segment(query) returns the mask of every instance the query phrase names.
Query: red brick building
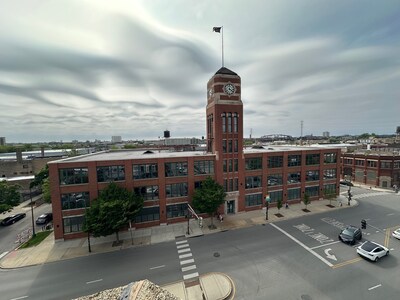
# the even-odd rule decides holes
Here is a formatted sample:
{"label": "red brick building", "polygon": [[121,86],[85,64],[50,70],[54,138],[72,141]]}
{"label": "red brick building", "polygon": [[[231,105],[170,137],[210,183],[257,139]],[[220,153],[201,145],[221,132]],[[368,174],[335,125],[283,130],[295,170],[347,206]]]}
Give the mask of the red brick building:
{"label": "red brick building", "polygon": [[82,230],[85,210],[111,180],[145,198],[144,207],[135,220],[135,227],[146,227],[185,221],[187,207],[195,190],[207,176],[211,176],[222,185],[227,193],[226,201],[221,210],[227,215],[261,208],[265,205],[264,198],[269,195],[272,205],[279,200],[300,202],[306,192],[314,200],[321,199],[327,192],[339,194],[340,162],[340,148],[282,147],[260,147],[243,149],[243,104],[241,100],[241,79],[237,74],[223,67],[207,83],[208,94],[206,113],[207,153],[196,151],[189,152],[147,151],[110,151],[75,157],[49,163],[55,239],[68,239],[85,236]]}

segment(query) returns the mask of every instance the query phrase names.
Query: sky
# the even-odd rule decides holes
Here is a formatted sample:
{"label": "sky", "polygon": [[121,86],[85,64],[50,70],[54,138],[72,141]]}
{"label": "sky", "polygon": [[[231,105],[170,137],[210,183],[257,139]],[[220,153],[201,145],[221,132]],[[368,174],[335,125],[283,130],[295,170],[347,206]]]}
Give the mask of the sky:
{"label": "sky", "polygon": [[325,130],[334,135],[372,133],[381,134],[394,134],[400,123],[400,1],[260,0],[214,0],[92,1],[0,0],[0,136],[6,137],[6,142],[30,142],[111,140],[111,136],[122,136],[123,140],[158,139],[167,128],[173,138],[205,136],[207,90],[206,83],[221,66],[221,33],[212,32],[213,26],[223,26],[224,50],[224,66],[238,74],[242,81],[242,99],[244,106],[244,136],[258,137],[271,134],[285,134],[295,136],[312,134],[319,137]]}

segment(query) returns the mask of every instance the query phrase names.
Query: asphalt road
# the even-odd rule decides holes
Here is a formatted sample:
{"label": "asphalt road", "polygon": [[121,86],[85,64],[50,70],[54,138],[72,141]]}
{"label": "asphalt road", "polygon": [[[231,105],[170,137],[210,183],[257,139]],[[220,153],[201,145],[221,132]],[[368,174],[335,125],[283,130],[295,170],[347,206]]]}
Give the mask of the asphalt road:
{"label": "asphalt road", "polygon": [[[398,299],[400,290],[399,285],[400,272],[398,267],[400,256],[400,241],[388,237],[388,228],[400,226],[400,196],[393,194],[377,194],[372,191],[353,188],[354,198],[358,198],[359,203],[356,207],[303,217],[261,226],[229,231],[188,239],[189,244],[199,275],[211,272],[224,272],[233,278],[236,288],[236,299]],[[15,270],[0,270],[0,281],[1,299],[69,299],[146,278],[160,285],[182,280],[182,274],[175,242],[168,242],[155,245],[124,250]],[[360,219],[366,219],[368,224],[367,229],[363,231],[363,240],[373,240],[387,245],[391,250],[391,254],[374,264],[357,256],[355,248],[338,242],[337,237],[341,227],[350,224],[360,226]],[[312,203],[308,208],[312,210]]]}

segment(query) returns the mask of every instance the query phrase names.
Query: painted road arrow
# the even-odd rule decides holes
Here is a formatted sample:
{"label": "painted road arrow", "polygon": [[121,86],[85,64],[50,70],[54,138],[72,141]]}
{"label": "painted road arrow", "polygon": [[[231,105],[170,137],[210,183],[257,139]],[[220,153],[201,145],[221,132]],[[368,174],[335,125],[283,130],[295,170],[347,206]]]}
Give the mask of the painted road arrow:
{"label": "painted road arrow", "polygon": [[337,261],[337,259],[335,255],[329,253],[329,251],[333,250],[330,248],[327,249],[324,250],[324,251],[327,257],[327,258]]}

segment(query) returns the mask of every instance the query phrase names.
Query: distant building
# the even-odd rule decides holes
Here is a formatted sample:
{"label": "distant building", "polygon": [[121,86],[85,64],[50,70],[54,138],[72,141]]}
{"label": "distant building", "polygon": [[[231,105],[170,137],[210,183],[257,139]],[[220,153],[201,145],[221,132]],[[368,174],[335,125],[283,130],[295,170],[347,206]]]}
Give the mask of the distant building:
{"label": "distant building", "polygon": [[0,137],[0,146],[5,146],[6,144],[6,138],[4,137]]}
{"label": "distant building", "polygon": [[324,132],[323,133],[323,137],[328,138],[330,137],[330,132],[326,131]]}
{"label": "distant building", "polygon": [[111,138],[111,142],[114,143],[121,143],[122,141],[122,137],[120,136],[112,136]]}
{"label": "distant building", "polygon": [[[231,214],[254,210],[261,210],[264,206],[267,195],[272,207],[279,201],[300,202],[307,193],[312,200],[318,200],[328,193],[339,194],[340,161],[341,149],[337,147],[324,148],[293,146],[280,146],[243,148],[243,104],[241,98],[241,77],[223,66],[212,76],[207,85],[206,129],[207,137],[205,151],[171,151],[160,149],[133,151],[110,151],[69,158],[48,163],[49,170],[55,239],[73,239],[87,236],[83,231],[85,210],[98,195],[112,181],[144,198],[144,206],[135,219],[135,227],[140,228],[185,221],[194,192],[209,175],[222,186],[226,193],[226,201],[219,209],[220,213]],[[190,143],[185,139],[168,140],[177,143]]]}

